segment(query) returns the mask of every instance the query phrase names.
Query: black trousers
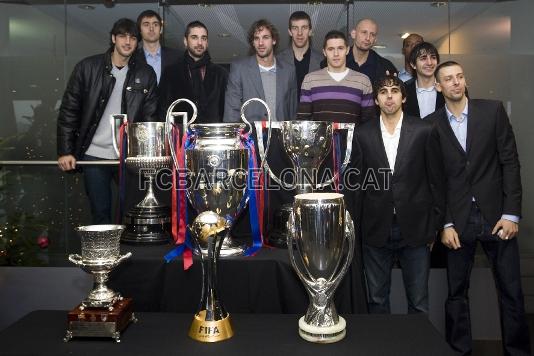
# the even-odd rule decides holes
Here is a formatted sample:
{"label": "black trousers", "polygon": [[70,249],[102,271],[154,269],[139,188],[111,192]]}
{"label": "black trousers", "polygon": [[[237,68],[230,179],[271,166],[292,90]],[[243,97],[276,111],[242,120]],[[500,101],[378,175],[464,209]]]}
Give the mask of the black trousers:
{"label": "black trousers", "polygon": [[451,347],[463,355],[470,355],[472,348],[472,342],[468,293],[470,277],[473,264],[477,241],[480,242],[491,265],[498,294],[498,298],[504,355],[530,355],[530,344],[528,326],[525,313],[523,295],[520,278],[519,255],[517,239],[501,240],[498,236],[490,234],[493,228],[484,219],[478,207],[473,203],[465,232],[460,237],[461,248],[457,250],[449,250],[447,256],[448,296],[445,307],[446,311],[446,338]]}

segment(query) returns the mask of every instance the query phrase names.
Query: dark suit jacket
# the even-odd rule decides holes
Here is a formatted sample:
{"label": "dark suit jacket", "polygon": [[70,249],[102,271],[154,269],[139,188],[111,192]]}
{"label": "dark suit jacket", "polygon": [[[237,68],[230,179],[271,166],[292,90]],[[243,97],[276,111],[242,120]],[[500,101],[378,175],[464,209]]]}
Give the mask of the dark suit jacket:
{"label": "dark suit jacket", "polygon": [[[159,97],[158,110],[160,119],[165,119],[167,108],[176,100],[180,98],[186,98],[196,103],[198,114],[195,123],[219,123],[223,121],[225,93],[228,77],[228,73],[226,69],[219,65],[210,62],[206,67],[205,76],[203,82],[203,88],[206,99],[202,102],[198,102],[193,96],[193,92],[190,73],[188,68],[182,56],[181,58],[168,66],[162,76],[158,90]],[[188,119],[191,119],[193,111],[190,105],[186,103],[181,103],[175,107],[173,111],[178,112],[188,112]]]}
{"label": "dark suit jacket", "polygon": [[[421,117],[417,98],[416,87],[416,78],[412,78],[407,82],[405,84],[407,97],[404,106],[404,112],[409,115],[417,117]],[[443,96],[441,92],[437,92],[435,106],[435,111],[445,106],[445,101]]]}
{"label": "dark suit jacket", "polygon": [[521,215],[521,205],[522,191],[520,175],[520,167],[514,135],[509,120],[502,103],[498,101],[478,99],[469,99],[468,104],[467,145],[465,153],[453,132],[446,114],[445,107],[430,115],[429,119],[433,120],[433,136],[439,141],[443,157],[444,170],[447,183],[447,205],[445,223],[454,223],[457,232],[462,235],[466,226],[473,198],[474,197],[486,221],[493,227],[500,218],[502,214]]}
{"label": "dark suit jacket", "polygon": [[[415,117],[404,115],[396,159],[394,173],[387,173],[388,179],[384,179],[385,175],[379,173],[378,169],[390,169],[388,163],[380,126],[380,119],[371,120],[361,124],[356,132],[355,165],[360,171],[361,190],[356,196],[359,210],[362,239],[366,244],[377,247],[383,247],[388,240],[395,210],[404,243],[410,246],[419,246],[432,242],[443,221],[443,187],[440,183],[440,157],[439,146],[431,143],[432,124]],[[371,170],[376,174],[374,185],[369,184],[371,176]]]}
{"label": "dark suit jacket", "polygon": [[[235,60],[231,65],[225,99],[225,105],[224,122],[236,122],[241,121],[240,111],[243,103],[251,98],[259,98],[265,101],[265,97],[259,67],[255,55],[253,55]],[[296,117],[298,103],[297,92],[297,83],[294,65],[289,65],[286,61],[276,59],[276,108],[270,108],[271,112],[276,111],[276,117],[278,121],[291,120]],[[264,107],[259,103],[251,103],[245,110],[246,118],[250,121],[266,120],[267,113]]]}
{"label": "dark suit jacket", "polygon": [[[176,62],[181,55],[181,51],[172,48],[166,47],[161,47],[161,75],[160,80],[158,84],[163,80],[165,71],[172,63]],[[147,64],[146,59],[142,45],[142,43],[140,43],[136,52],[136,56],[137,60],[143,63]]]}

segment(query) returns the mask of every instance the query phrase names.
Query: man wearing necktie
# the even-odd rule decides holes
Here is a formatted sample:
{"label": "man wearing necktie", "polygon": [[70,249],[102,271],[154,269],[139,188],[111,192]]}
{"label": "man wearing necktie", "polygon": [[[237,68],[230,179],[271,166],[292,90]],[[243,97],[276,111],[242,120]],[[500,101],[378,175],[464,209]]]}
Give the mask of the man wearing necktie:
{"label": "man wearing necktie", "polygon": [[504,355],[530,355],[530,343],[521,285],[517,236],[521,211],[522,192],[520,174],[520,167],[514,135],[507,115],[501,101],[466,99],[466,81],[463,69],[457,62],[449,61],[439,65],[435,70],[436,88],[445,97],[445,107],[437,111],[427,119],[433,120],[433,135],[441,149],[447,190],[446,197],[446,223],[441,234],[441,241],[449,249],[447,253],[448,295],[446,303],[446,338],[451,347],[463,355],[471,354],[472,344],[468,293],[470,278],[477,242],[480,242],[491,264],[497,287]]}

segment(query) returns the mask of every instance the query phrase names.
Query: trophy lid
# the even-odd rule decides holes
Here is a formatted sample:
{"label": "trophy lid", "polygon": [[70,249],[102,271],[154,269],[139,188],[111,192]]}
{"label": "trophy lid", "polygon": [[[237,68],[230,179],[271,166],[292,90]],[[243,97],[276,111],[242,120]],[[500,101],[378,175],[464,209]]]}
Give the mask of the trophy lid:
{"label": "trophy lid", "polygon": [[334,200],[343,199],[344,195],[339,193],[306,193],[304,194],[299,194],[295,196],[295,200],[306,200],[317,201],[330,200]]}

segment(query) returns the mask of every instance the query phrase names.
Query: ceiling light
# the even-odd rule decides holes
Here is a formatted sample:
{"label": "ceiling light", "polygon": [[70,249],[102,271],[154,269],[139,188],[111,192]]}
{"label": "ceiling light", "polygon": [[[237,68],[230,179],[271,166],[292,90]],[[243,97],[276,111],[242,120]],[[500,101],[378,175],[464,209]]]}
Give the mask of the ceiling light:
{"label": "ceiling light", "polygon": [[84,4],[86,5],[78,5],[78,9],[79,8],[83,10],[94,10],[95,8],[95,6]]}
{"label": "ceiling light", "polygon": [[205,3],[198,3],[198,5],[199,7],[208,8],[212,5],[211,4]]}
{"label": "ceiling light", "polygon": [[382,44],[377,44],[379,45],[374,45],[373,48],[378,49],[383,49],[387,48],[387,46]]}
{"label": "ceiling light", "polygon": [[231,36],[229,33],[219,33],[217,36],[220,38],[227,38]]}
{"label": "ceiling light", "polygon": [[434,2],[430,4],[430,6],[438,8],[440,7],[447,6],[447,2],[441,1],[439,2]]}
{"label": "ceiling light", "polygon": [[410,33],[406,32],[406,33],[400,35],[401,38],[404,39],[405,39],[410,36]]}

